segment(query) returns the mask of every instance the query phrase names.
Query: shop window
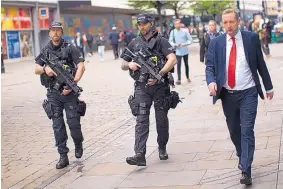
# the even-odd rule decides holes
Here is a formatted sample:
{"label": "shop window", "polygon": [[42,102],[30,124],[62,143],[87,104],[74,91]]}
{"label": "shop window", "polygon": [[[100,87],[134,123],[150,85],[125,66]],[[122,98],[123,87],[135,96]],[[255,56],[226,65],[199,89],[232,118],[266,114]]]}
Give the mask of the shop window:
{"label": "shop window", "polygon": [[4,30],[9,30],[28,29],[32,29],[33,25],[32,27],[31,10],[32,9],[26,8],[17,8],[5,7],[1,7],[1,29]]}
{"label": "shop window", "polygon": [[19,33],[20,39],[20,45],[21,53],[21,57],[28,57],[33,56],[33,45],[32,36],[32,32],[26,31],[22,31]]}
{"label": "shop window", "polygon": [[19,10],[19,14],[20,28],[23,29],[28,29],[32,28],[31,10],[27,8],[20,8]]}
{"label": "shop window", "polygon": [[20,49],[19,32],[17,31],[8,31],[7,33],[6,31],[7,40],[8,54],[8,58],[11,59],[16,58],[20,58],[21,56]]}
{"label": "shop window", "polygon": [[19,29],[20,24],[19,19],[19,12],[17,8],[1,7],[1,29],[4,30],[12,30]]}

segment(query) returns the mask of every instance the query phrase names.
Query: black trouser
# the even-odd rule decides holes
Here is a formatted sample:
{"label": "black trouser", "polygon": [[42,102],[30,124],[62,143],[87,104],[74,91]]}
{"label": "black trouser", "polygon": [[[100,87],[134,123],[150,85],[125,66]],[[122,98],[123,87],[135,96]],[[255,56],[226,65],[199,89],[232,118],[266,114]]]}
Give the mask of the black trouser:
{"label": "black trouser", "polygon": [[67,121],[67,123],[69,126],[70,132],[73,139],[75,145],[82,143],[84,139],[82,134],[80,120],[80,116],[77,109],[78,105],[78,97],[72,94],[70,94],[66,96],[64,96],[55,91],[53,92],[49,92],[48,90],[47,94],[47,98],[51,105],[52,110],[53,114],[52,118],[53,124],[53,128],[55,139],[56,145],[58,148],[58,153],[60,154],[64,154],[69,152],[69,148],[66,145],[68,137],[67,135],[65,123],[63,117],[63,109],[65,109]]}
{"label": "black trouser", "polygon": [[113,51],[115,59],[119,58],[118,51],[118,44],[112,44]]}
{"label": "black trouser", "polygon": [[89,52],[92,56],[93,54],[93,42],[91,41],[92,42],[88,42]]}
{"label": "black trouser", "polygon": [[181,68],[182,56],[184,61],[185,67],[185,73],[187,78],[189,78],[189,72],[188,57],[188,53],[187,55],[181,56],[176,56],[177,58],[177,70],[178,80],[181,80]]}
{"label": "black trouser", "polygon": [[169,137],[169,123],[167,113],[168,115],[168,108],[164,108],[164,101],[166,97],[170,95],[170,89],[169,85],[165,84],[160,84],[152,86],[145,88],[145,84],[136,82],[135,91],[135,104],[139,107],[137,116],[136,120],[135,133],[135,153],[139,153],[146,154],[146,143],[148,138],[149,132],[149,121],[150,109],[153,101],[154,102],[155,116],[156,120],[157,134],[158,132],[157,142],[160,147],[165,147],[168,141]]}

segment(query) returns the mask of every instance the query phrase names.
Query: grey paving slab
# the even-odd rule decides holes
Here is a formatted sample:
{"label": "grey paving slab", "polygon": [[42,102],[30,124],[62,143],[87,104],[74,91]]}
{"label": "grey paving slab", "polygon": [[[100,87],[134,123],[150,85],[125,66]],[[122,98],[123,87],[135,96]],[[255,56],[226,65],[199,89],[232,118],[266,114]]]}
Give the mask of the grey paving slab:
{"label": "grey paving slab", "polygon": [[137,174],[134,172],[122,182],[122,184],[118,187],[138,187],[159,186],[164,186],[185,185],[191,185],[198,184],[200,181],[205,172],[206,171],[183,171],[179,172],[167,172],[147,173],[143,173]]}

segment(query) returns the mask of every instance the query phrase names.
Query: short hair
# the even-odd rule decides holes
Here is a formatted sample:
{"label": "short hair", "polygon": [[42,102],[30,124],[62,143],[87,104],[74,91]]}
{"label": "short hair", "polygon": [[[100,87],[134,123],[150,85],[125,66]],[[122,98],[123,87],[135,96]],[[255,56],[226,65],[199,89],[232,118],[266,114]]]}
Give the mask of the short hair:
{"label": "short hair", "polygon": [[225,9],[222,13],[222,16],[226,14],[234,13],[235,16],[237,20],[239,20],[239,16],[237,11],[236,10],[232,8],[227,8],[229,9]]}
{"label": "short hair", "polygon": [[214,23],[212,24],[216,25],[216,21],[212,20],[210,20],[208,24],[210,23]]}
{"label": "short hair", "polygon": [[178,18],[174,20],[173,23],[177,22],[177,21],[181,22],[181,19]]}

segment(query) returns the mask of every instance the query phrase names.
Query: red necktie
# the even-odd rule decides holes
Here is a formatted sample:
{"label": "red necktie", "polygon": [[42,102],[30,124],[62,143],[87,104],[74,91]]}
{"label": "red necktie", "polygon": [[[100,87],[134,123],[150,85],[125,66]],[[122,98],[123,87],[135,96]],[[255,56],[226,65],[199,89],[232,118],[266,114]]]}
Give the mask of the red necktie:
{"label": "red necktie", "polygon": [[236,62],[236,50],[235,37],[233,37],[231,38],[233,42],[232,47],[230,53],[229,61],[228,72],[228,84],[230,88],[234,88],[235,86],[235,78]]}

